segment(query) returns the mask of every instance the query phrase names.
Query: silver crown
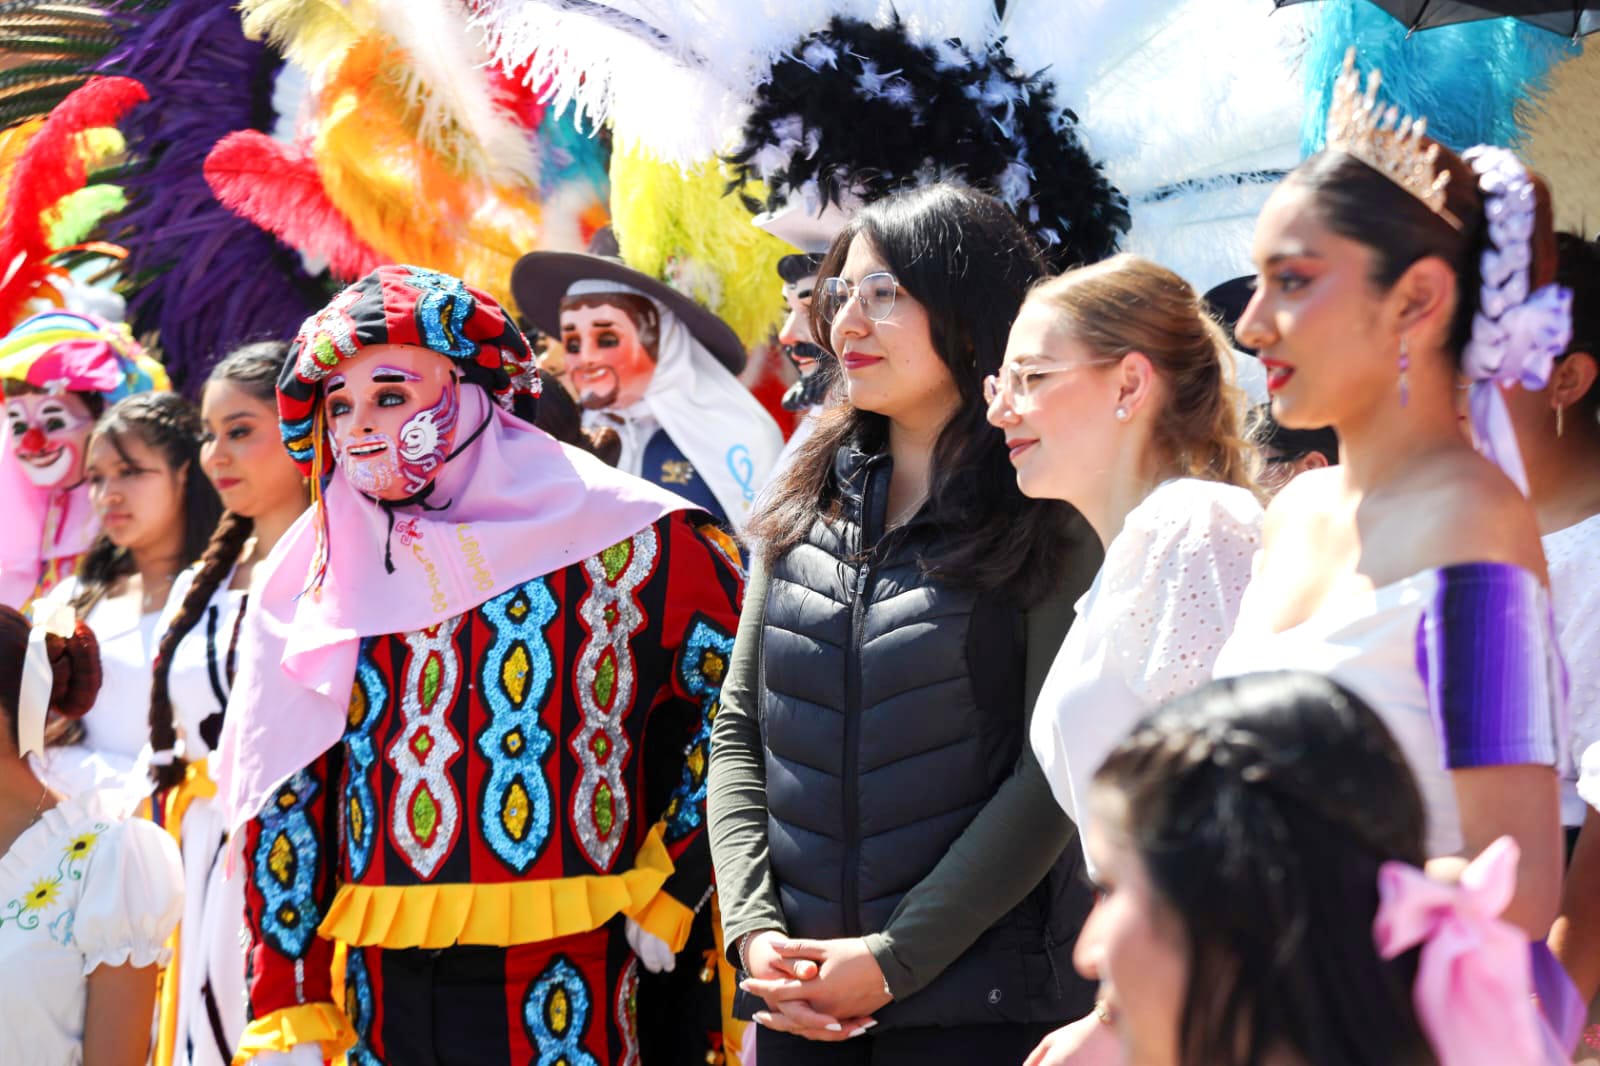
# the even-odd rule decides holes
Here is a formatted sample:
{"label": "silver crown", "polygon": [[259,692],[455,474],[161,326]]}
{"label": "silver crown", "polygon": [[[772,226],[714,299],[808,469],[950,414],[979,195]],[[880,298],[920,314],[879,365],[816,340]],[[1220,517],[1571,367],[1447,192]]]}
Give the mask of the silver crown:
{"label": "silver crown", "polygon": [[1342,72],[1336,82],[1327,125],[1326,148],[1351,154],[1410,193],[1458,231],[1463,227],[1459,219],[1445,207],[1450,171],[1437,166],[1440,146],[1426,139],[1426,119],[1401,115],[1395,106],[1384,107],[1377,101],[1382,75],[1375,69],[1369,74],[1366,89],[1362,93],[1353,47],[1347,51]]}

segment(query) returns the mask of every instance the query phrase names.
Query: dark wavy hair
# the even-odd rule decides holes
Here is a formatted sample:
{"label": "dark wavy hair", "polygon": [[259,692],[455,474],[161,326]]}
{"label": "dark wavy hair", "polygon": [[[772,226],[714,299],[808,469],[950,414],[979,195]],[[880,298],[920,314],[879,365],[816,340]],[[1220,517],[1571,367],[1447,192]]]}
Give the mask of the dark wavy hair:
{"label": "dark wavy hair", "polygon": [[[1557,282],[1572,291],[1572,335],[1565,354],[1585,351],[1600,363],[1600,241],[1588,240],[1577,234],[1563,232],[1556,235],[1557,251]],[[1600,377],[1580,401],[1593,417],[1600,408]]]}
{"label": "dark wavy hair", "polygon": [[[860,210],[833,242],[818,272],[819,279],[837,276],[857,235],[868,239],[901,285],[927,312],[932,345],[959,389],[959,406],[934,446],[929,501],[932,518],[947,534],[937,552],[920,560],[924,574],[957,587],[1004,590],[1027,605],[1055,589],[1075,539],[1084,533],[1083,518],[1066,502],[1028,499],[1019,491],[1002,434],[988,425],[981,381],[1000,367],[1011,326],[1031,286],[1047,272],[1038,247],[1012,214],[997,199],[956,184],[941,183],[889,196]],[[749,529],[768,565],[805,538],[817,516],[839,514],[838,488],[832,476],[836,452],[851,445],[878,452],[887,447],[887,418],[840,402],[826,409]],[[820,344],[833,355],[828,323],[814,300],[811,325]]]}
{"label": "dark wavy hair", "polygon": [[1272,1055],[1285,1054],[1310,1066],[1430,1066],[1436,1061],[1411,1006],[1417,950],[1386,961],[1379,956],[1373,937],[1380,865],[1391,860],[1423,864],[1426,815],[1420,792],[1399,748],[1377,715],[1360,699],[1323,675],[1278,671],[1216,681],[1151,713],[1106,760],[1094,778],[1095,789],[1115,789],[1125,801],[1120,826],[1143,861],[1156,894],[1177,918],[1187,938],[1189,973],[1180,1026],[1182,1066],[1260,1066]]}
{"label": "dark wavy hair", "polygon": [[[198,570],[177,613],[162,636],[153,666],[149,717],[152,751],[159,753],[173,752],[176,739],[175,717],[170,697],[169,680],[172,655],[180,642],[198,622],[217,589],[234,568],[254,530],[253,518],[224,510],[201,555]],[[289,351],[287,342],[263,341],[242,346],[215,365],[205,385],[225,380],[270,407],[275,415],[276,381]],[[171,761],[151,767],[151,777],[158,788],[171,788],[182,781],[187,763],[175,753]],[[218,737],[206,737],[207,746],[214,746]],[[199,476],[198,463],[191,477]],[[275,416],[270,430],[276,433]]]}
{"label": "dark wavy hair", "polygon": [[[199,458],[202,428],[197,408],[179,394],[168,392],[149,392],[127,397],[109,408],[98,421],[89,440],[107,439],[126,462],[133,462],[122,441],[130,435],[161,455],[174,472],[187,468],[182,501],[183,539],[180,566],[187,566],[199,556],[211,536],[221,513],[220,499],[200,469]],[[78,567],[79,590],[71,605],[82,619],[117,580],[134,572],[132,555],[112,542],[105,533],[99,534]]]}

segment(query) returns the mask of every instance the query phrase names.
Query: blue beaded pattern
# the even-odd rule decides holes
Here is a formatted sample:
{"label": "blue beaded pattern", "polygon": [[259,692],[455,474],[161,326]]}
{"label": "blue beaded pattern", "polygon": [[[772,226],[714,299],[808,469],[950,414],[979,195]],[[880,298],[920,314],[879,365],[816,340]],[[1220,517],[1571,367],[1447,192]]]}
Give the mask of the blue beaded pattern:
{"label": "blue beaded pattern", "polygon": [[346,1012],[357,1035],[357,1042],[347,1053],[348,1066],[384,1066],[371,1049],[371,1030],[375,1015],[373,991],[364,948],[351,944],[346,959],[345,988]]}
{"label": "blue beaded pattern", "polygon": [[557,613],[557,605],[546,581],[540,577],[489,600],[480,607],[480,615],[495,637],[484,654],[479,673],[480,693],[490,713],[489,722],[477,739],[477,748],[491,766],[479,809],[484,838],[492,851],[515,873],[525,873],[534,863],[550,837],[552,802],[542,763],[555,741],[539,717],[550,692],[554,675],[552,655],[544,630]]}
{"label": "blue beaded pattern", "polygon": [[260,816],[261,832],[251,862],[251,875],[263,900],[262,933],[272,948],[289,959],[305,956],[321,919],[314,893],[320,846],[307,811],[321,787],[309,770],[300,770],[276,791]]}
{"label": "blue beaded pattern", "polygon": [[437,272],[415,267],[407,267],[409,277],[420,295],[413,312],[419,331],[427,348],[456,359],[465,359],[477,355],[478,343],[468,339],[464,332],[467,322],[477,307],[476,301],[463,282],[456,278]]}
{"label": "blue beaded pattern", "polygon": [[670,843],[682,839],[703,825],[707,786],[707,770],[712,726],[720,705],[720,692],[731,659],[734,637],[700,617],[693,625],[683,647],[679,663],[679,678],[692,698],[701,700],[702,712],[698,727],[687,747],[681,781],[674,791],[666,811],[665,840]]}
{"label": "blue beaded pattern", "polygon": [[591,994],[580,972],[568,959],[558,956],[530,987],[524,1002],[524,1021],[530,1037],[538,1051],[537,1066],[599,1066],[598,1060],[583,1047],[582,1042],[591,1011]]}
{"label": "blue beaded pattern", "polygon": [[389,690],[384,678],[371,656],[374,637],[365,637],[361,641],[344,742],[347,755],[345,782],[345,804],[342,814],[351,880],[357,880],[364,876],[373,856],[380,814],[372,788],[370,772],[378,759],[373,738],[376,727],[389,698]]}

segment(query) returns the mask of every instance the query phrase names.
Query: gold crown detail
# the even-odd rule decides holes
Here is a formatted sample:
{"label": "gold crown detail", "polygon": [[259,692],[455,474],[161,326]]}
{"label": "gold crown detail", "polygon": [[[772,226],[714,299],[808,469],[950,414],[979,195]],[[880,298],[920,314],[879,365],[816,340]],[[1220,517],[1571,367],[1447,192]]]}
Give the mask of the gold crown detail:
{"label": "gold crown detail", "polygon": [[1326,148],[1349,153],[1407,191],[1458,231],[1462,223],[1446,207],[1446,191],[1451,175],[1449,170],[1437,167],[1440,146],[1426,139],[1426,119],[1401,115],[1395,106],[1384,107],[1377,101],[1382,75],[1375,69],[1369,74],[1366,89],[1362,92],[1353,47],[1347,51],[1342,72],[1336,82],[1327,125]]}

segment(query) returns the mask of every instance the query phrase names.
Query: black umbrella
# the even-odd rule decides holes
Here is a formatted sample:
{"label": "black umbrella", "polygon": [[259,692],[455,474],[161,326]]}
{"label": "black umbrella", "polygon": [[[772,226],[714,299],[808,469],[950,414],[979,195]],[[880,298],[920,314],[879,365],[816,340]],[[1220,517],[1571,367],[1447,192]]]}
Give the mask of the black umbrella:
{"label": "black umbrella", "polygon": [[[1504,17],[1514,17],[1530,24],[1574,39],[1600,31],[1600,5],[1574,0],[1371,0],[1413,32],[1458,23]],[[1276,8],[1309,0],[1274,0]]]}

